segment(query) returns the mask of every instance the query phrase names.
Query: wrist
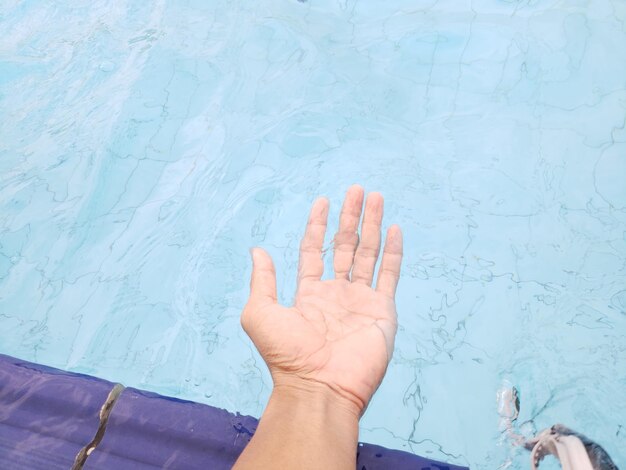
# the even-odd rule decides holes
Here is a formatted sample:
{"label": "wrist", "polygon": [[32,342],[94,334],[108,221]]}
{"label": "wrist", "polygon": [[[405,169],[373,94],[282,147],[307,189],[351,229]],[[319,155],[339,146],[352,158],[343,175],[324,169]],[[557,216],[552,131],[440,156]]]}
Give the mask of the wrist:
{"label": "wrist", "polygon": [[329,387],[324,384],[291,376],[278,377],[274,376],[275,385],[268,404],[261,418],[257,429],[252,440],[238,461],[235,469],[274,468],[308,470],[326,469],[349,470],[355,468],[358,444],[358,425],[359,413],[353,403],[340,396]]}
{"label": "wrist", "polygon": [[325,383],[309,379],[306,379],[291,375],[273,374],[274,386],[272,393],[272,397],[293,405],[305,404],[308,409],[320,413],[331,413],[348,421],[353,420],[357,425],[363,410],[363,406],[355,400],[351,400],[329,385]]}
{"label": "wrist", "polygon": [[274,376],[274,388],[253,438],[235,466],[238,469],[280,468],[284,469],[313,470],[322,469],[350,470],[355,468],[358,444],[358,429],[359,411],[353,403],[338,394],[325,384],[314,381],[304,380],[292,376],[278,377]]}

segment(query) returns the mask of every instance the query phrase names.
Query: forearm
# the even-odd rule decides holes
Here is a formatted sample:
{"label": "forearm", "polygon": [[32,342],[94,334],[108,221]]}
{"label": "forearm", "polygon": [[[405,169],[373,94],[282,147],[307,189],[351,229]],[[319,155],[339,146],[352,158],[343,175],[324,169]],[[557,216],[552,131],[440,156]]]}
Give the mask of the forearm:
{"label": "forearm", "polygon": [[289,386],[276,386],[273,392],[254,436],[234,466],[234,470],[259,469],[263,470],[276,469],[284,470],[303,469],[355,470],[356,465],[356,456],[358,437],[358,411],[354,409],[351,403],[345,401],[324,385],[308,384],[302,386],[290,384]]}

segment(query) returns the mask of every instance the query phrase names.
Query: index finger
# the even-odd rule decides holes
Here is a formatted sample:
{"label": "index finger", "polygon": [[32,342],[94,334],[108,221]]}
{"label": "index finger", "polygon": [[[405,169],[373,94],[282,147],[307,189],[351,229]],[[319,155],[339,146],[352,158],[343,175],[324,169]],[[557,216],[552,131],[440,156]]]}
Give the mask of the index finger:
{"label": "index finger", "polygon": [[305,279],[320,280],[323,273],[324,265],[322,257],[322,251],[327,225],[329,202],[326,198],[319,198],[314,203],[311,209],[305,233],[300,245],[300,257],[298,275],[298,282]]}

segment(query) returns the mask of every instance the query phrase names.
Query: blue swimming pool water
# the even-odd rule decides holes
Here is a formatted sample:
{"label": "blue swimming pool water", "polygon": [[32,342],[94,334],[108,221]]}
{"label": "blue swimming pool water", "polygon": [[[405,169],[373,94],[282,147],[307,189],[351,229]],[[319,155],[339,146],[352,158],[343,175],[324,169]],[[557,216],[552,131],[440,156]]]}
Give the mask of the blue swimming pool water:
{"label": "blue swimming pool water", "polygon": [[332,199],[332,232],[344,190],[356,181],[387,196],[386,221],[403,226],[406,243],[403,277],[398,294],[399,328],[397,348],[386,379],[363,420],[360,439],[482,469],[527,468],[527,454],[499,437],[496,391],[506,379],[520,390],[520,432],[528,434],[560,421],[597,439],[622,466],[626,458],[626,3],[619,1],[306,1],[89,1],[45,2],[6,0],[0,2],[0,352],[258,416],[271,387],[263,364],[239,326],[238,316],[247,296],[248,248],[259,244],[271,251],[278,269],[280,298],[287,303],[293,295],[298,243],[310,202],[320,193]]}

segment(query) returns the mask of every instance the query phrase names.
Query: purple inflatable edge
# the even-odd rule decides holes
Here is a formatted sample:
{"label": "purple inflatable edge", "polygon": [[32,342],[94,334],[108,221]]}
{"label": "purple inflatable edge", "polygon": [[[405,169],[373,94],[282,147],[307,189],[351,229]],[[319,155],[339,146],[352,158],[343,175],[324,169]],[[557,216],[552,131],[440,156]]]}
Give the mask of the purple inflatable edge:
{"label": "purple inflatable edge", "polygon": [[[127,387],[119,397],[112,409],[103,439],[86,460],[84,469],[138,469],[162,466],[169,462],[169,468],[205,468],[208,463],[214,469],[230,468],[253,435],[258,423],[256,418],[242,415],[207,405]],[[74,410],[74,415],[66,410],[47,406],[43,408],[46,412],[50,411],[59,419],[74,419],[76,413],[87,413],[88,417],[78,416],[84,421],[90,421],[89,426],[84,422],[79,423],[89,429],[81,429],[81,436],[94,436],[99,422],[93,419],[94,410],[100,408],[114,383],[88,375],[65,371],[0,354],[0,368],[15,367],[41,379],[46,376],[52,383],[62,377],[65,388],[70,381],[78,396],[88,395],[91,389],[95,389],[98,399],[102,398],[102,403],[93,403],[87,400],[87,408],[82,409],[70,401],[62,406]],[[399,469],[436,470],[467,470],[467,468],[421,457],[404,451],[389,449],[373,444],[359,443],[357,455],[357,470]],[[70,439],[61,446],[66,453],[74,452],[88,442],[74,442]],[[10,444],[12,439],[3,439],[3,415],[0,413],[0,446]],[[58,468],[50,465],[51,461],[41,457],[48,467],[35,466],[31,468]],[[28,429],[28,423],[24,423],[30,434],[36,434],[42,430]],[[43,436],[41,443],[45,444],[51,436]],[[28,442],[36,442],[38,438],[31,435]],[[18,383],[13,383],[12,388],[20,388]],[[49,399],[52,403],[56,397],[51,395]],[[71,428],[76,432],[76,422]],[[29,451],[25,447],[21,453]],[[0,406],[2,394],[0,389]]]}
{"label": "purple inflatable edge", "polygon": [[113,385],[109,382],[81,374],[74,374],[0,354],[0,468],[14,468],[19,462],[20,468],[41,469],[66,469],[70,468],[78,452],[92,440],[100,423],[99,412]]}

